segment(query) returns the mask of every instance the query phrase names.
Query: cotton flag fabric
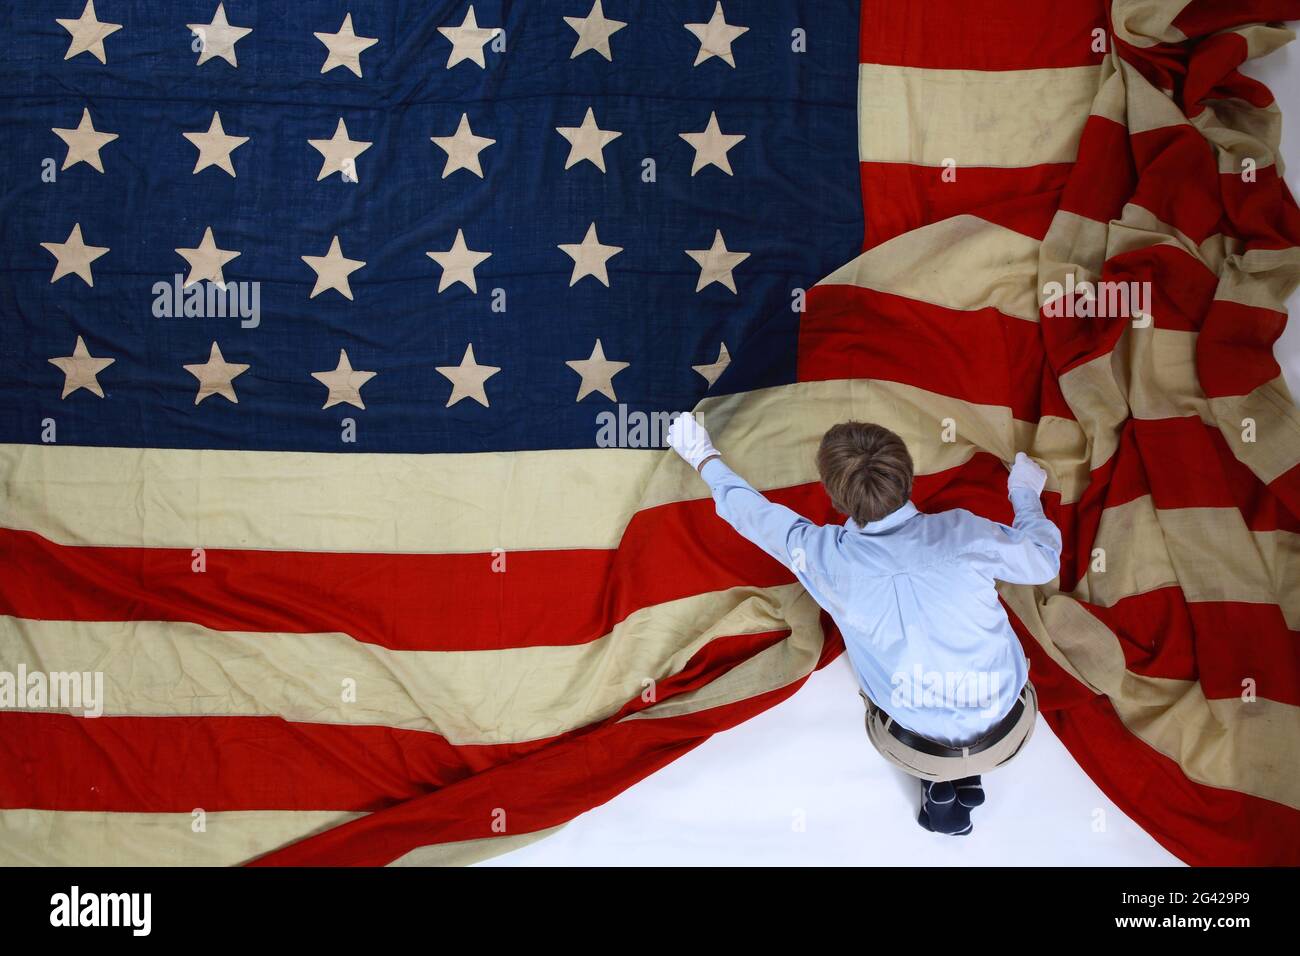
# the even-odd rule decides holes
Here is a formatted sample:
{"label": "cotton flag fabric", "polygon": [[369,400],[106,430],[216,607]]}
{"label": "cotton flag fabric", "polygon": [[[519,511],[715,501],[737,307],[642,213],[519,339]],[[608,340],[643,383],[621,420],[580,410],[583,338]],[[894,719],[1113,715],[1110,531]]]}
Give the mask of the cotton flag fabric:
{"label": "cotton flag fabric", "polygon": [[[837,520],[816,481],[812,454],[825,427],[849,417],[886,423],[912,447],[921,510],[961,507],[1007,521],[1004,462],[1023,449],[1048,467],[1047,507],[1067,542],[1060,578],[1047,587],[1003,589],[1049,723],[1088,774],[1156,839],[1190,863],[1300,863],[1300,660],[1295,649],[1300,423],[1270,352],[1299,272],[1296,207],[1279,175],[1277,104],[1236,67],[1287,42],[1296,4],[1096,3],[588,3],[166,4],[107,1],[10,12],[0,43],[6,89],[0,311],[0,671],[103,675],[102,717],[29,700],[0,707],[0,861],[27,864],[414,865],[470,863],[541,838],[718,733],[780,702],[843,649],[837,633],[790,575],[720,523],[696,475],[654,442],[654,413],[695,407],[736,470],[816,521]],[[1139,315],[1089,316],[1083,282],[1150,290]]]}

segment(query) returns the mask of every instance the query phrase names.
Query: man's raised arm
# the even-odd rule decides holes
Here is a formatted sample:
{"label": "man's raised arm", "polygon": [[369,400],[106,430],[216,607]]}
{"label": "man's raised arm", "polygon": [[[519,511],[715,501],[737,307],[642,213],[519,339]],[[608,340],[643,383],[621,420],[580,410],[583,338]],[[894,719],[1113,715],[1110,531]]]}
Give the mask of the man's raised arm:
{"label": "man's raised arm", "polygon": [[692,413],[684,413],[674,420],[668,432],[668,445],[701,474],[711,489],[718,514],[744,537],[787,566],[798,572],[796,554],[807,553],[807,537],[817,530],[817,526],[787,507],[773,503],[728,467],[712,444],[707,432]]}

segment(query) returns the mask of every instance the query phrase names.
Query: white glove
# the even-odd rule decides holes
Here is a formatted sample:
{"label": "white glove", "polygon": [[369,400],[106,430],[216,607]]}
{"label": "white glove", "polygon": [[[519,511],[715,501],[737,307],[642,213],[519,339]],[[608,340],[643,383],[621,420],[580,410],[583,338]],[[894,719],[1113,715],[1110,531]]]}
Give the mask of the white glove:
{"label": "white glove", "polygon": [[1018,488],[1025,488],[1033,491],[1035,495],[1040,495],[1046,482],[1047,474],[1036,462],[1021,451],[1016,457],[1008,478],[1008,491]]}
{"label": "white glove", "polygon": [[675,418],[669,428],[667,435],[667,444],[693,468],[698,469],[702,462],[710,456],[718,454],[711,441],[707,431],[691,412],[686,412]]}

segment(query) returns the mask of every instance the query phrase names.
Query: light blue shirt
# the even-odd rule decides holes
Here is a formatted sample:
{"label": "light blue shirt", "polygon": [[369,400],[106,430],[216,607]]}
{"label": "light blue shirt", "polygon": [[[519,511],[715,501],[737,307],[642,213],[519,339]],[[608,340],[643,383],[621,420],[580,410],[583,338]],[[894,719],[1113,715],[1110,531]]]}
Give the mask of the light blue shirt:
{"label": "light blue shirt", "polygon": [[718,514],[742,535],[789,568],[813,598],[837,623],[861,687],[876,704],[905,728],[951,747],[972,743],[1009,713],[1028,676],[1028,663],[995,590],[995,580],[1019,584],[1044,584],[1057,577],[1062,544],[1059,529],[1044,515],[1039,497],[1031,489],[1017,488],[1009,492],[1016,516],[1011,527],[960,509],[925,515],[909,502],[883,518],[860,527],[851,517],[842,525],[818,526],[785,506],[770,502],[717,458],[705,463],[701,474],[711,487]]}

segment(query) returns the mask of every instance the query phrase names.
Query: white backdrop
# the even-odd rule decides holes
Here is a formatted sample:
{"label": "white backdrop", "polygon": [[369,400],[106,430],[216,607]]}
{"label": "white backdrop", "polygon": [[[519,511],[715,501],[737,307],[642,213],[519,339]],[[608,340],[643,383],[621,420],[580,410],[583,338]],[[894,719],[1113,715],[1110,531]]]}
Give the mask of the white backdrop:
{"label": "white backdrop", "polygon": [[[605,805],[582,816],[555,835],[482,865],[861,865],[1171,865],[1179,862],[1107,800],[1041,720],[1024,752],[1011,764],[984,780],[989,803],[976,811],[974,832],[966,838],[950,838],[927,833],[915,823],[920,785],[885,763],[868,744],[863,728],[863,708],[848,662],[843,656],[808,681],[790,700],[703,745]],[[1244,70],[1271,86],[1285,117],[1282,154],[1293,162],[1285,177],[1295,193],[1300,169],[1300,59],[1290,45]],[[1275,349],[1293,395],[1300,395],[1300,322],[1292,321]],[[1299,294],[1289,301],[1292,316],[1300,302]]]}

